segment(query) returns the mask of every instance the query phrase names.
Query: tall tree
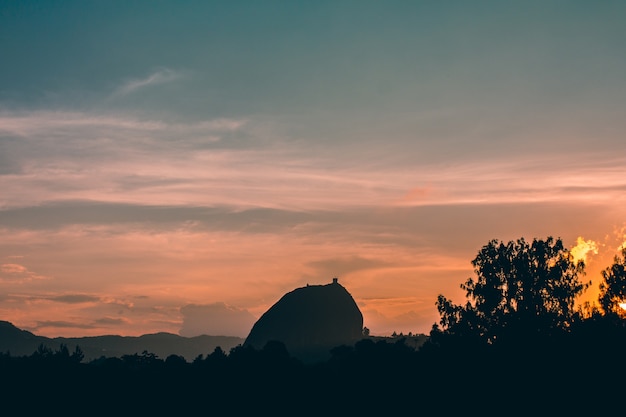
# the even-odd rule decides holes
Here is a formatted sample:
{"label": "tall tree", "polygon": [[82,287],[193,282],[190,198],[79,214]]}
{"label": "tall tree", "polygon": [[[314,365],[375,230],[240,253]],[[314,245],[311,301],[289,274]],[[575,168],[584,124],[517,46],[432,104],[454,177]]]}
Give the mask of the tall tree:
{"label": "tall tree", "polygon": [[[506,243],[496,240],[492,240],[480,250],[472,263],[477,279],[470,278],[460,287],[466,291],[467,302],[463,305],[455,305],[441,294],[436,303],[440,316],[440,323],[445,333],[476,337],[488,343],[495,343],[499,337],[514,334],[519,336],[540,333],[547,334],[566,329],[570,326],[575,315],[574,305],[576,297],[586,289],[589,283],[581,283],[580,278],[584,273],[584,263],[575,261],[560,239],[549,237],[544,240],[534,239],[531,244],[522,238]],[[434,330],[439,330],[437,325]]]}
{"label": "tall tree", "polygon": [[624,317],[625,310],[619,305],[626,302],[626,246],[621,251],[621,257],[618,255],[614,257],[614,264],[606,268],[602,273],[603,280],[600,284],[600,292],[598,300],[605,315],[612,316],[619,316]]}

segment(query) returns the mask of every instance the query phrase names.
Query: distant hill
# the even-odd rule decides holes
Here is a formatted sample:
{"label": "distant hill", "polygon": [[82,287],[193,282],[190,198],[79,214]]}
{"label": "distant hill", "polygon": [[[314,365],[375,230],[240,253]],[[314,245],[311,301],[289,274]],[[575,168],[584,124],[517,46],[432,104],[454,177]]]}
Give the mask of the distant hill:
{"label": "distant hill", "polygon": [[29,356],[42,344],[54,350],[58,349],[61,344],[65,344],[71,353],[78,344],[85,356],[85,362],[102,357],[120,357],[127,354],[131,355],[136,353],[141,354],[144,350],[152,353],[163,359],[172,354],[183,356],[189,362],[201,354],[210,354],[219,345],[226,353],[235,346],[243,344],[244,339],[232,336],[214,336],[204,335],[193,337],[185,337],[165,332],[138,336],[121,336],[111,335],[87,337],[67,338],[62,337],[52,338],[34,335],[33,333],[15,327],[12,323],[5,321],[0,321],[0,352],[8,353],[12,356]]}
{"label": "distant hill", "polygon": [[250,346],[256,349],[261,349],[269,341],[279,341],[284,343],[289,353],[298,358],[306,361],[327,359],[330,355],[330,349],[340,345],[351,345],[363,338],[363,316],[356,303],[347,290],[334,279],[333,283],[325,285],[309,285],[294,290],[286,294],[257,320],[243,346]]}

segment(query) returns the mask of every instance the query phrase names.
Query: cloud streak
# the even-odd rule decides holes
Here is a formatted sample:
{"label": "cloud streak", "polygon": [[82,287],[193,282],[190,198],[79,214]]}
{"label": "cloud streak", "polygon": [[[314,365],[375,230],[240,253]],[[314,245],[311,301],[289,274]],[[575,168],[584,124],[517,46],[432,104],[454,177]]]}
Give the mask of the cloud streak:
{"label": "cloud streak", "polygon": [[156,71],[143,78],[129,80],[117,88],[113,93],[113,97],[124,96],[135,93],[139,91],[147,88],[172,82],[182,77],[182,72],[165,68]]}
{"label": "cloud streak", "polygon": [[89,324],[78,323],[67,321],[53,321],[47,320],[49,321],[37,321],[36,325],[32,330],[38,331],[44,329],[48,328],[65,329],[79,329],[84,330],[93,329],[95,325]]}
{"label": "cloud streak", "polygon": [[37,273],[30,270],[25,266],[20,264],[14,263],[5,263],[0,265],[0,282],[7,282],[22,283],[29,282],[35,280],[41,280],[48,279],[48,277]]}
{"label": "cloud streak", "polygon": [[60,295],[47,298],[47,300],[57,302],[70,304],[74,304],[91,303],[100,301],[100,298],[98,297],[82,294],[67,294],[63,295]]}
{"label": "cloud streak", "polygon": [[34,112],[30,113],[3,113],[0,118],[6,161],[0,168],[1,207],[39,205],[49,201],[68,200],[88,200],[114,203],[183,205],[212,207],[225,205],[239,208],[264,207],[298,210],[322,210],[343,207],[490,204],[565,201],[592,203],[603,201],[623,201],[626,189],[625,157],[601,152],[582,155],[573,150],[555,161],[553,156],[521,155],[504,160],[459,160],[449,163],[382,165],[374,169],[357,157],[337,167],[336,161],[311,154],[310,149],[290,140],[272,139],[274,132],[258,128],[262,123],[245,119],[220,119],[183,123],[127,116],[64,112]]}

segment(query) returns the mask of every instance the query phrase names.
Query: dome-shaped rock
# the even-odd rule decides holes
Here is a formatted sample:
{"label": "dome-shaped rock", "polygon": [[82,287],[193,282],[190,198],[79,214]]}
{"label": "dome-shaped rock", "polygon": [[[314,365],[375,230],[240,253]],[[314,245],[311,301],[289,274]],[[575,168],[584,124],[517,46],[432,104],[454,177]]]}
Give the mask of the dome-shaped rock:
{"label": "dome-shaped rock", "polygon": [[267,311],[260,318],[254,325],[243,346],[251,346],[257,349],[263,348],[268,341],[279,341],[285,344],[290,354],[301,359],[321,359],[328,356],[330,349],[337,346],[353,344],[362,337],[363,321],[363,316],[353,298],[345,288],[333,278],[333,283],[325,285],[309,285],[294,290],[286,294]]}

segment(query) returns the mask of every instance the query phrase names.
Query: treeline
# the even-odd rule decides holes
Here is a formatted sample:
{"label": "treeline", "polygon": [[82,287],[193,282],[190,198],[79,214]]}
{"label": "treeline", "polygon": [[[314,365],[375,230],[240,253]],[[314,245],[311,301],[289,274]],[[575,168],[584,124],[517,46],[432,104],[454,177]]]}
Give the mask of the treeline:
{"label": "treeline", "polygon": [[175,354],[162,359],[149,352],[84,362],[79,347],[73,353],[64,347],[54,352],[42,346],[29,357],[0,356],[3,403],[74,413],[109,414],[151,413],[159,415],[187,412],[196,414],[321,415],[364,415],[431,412],[446,415],[461,413],[473,415],[534,414],[612,414],[622,403],[625,372],[626,322],[622,304],[626,293],[626,249],[602,272],[598,302],[579,306],[574,302],[591,283],[583,281],[585,264],[575,261],[559,239],[542,240],[501,242],[493,240],[483,247],[473,261],[476,276],[461,284],[466,293],[467,302],[456,305],[441,294],[436,303],[441,318],[422,345],[409,345],[404,337],[388,338],[365,337],[353,345],[333,347],[328,360],[307,364],[291,356],[283,343],[271,342],[261,349],[238,346],[225,353],[220,347],[189,362]]}
{"label": "treeline", "polygon": [[148,352],[115,358],[103,358],[85,363],[78,361],[78,356],[58,351],[22,357],[0,356],[0,396],[6,408],[23,410],[25,415],[47,412],[98,415],[178,415],[185,413],[196,415],[308,415],[371,415],[434,410],[443,415],[472,412],[488,415],[528,413],[562,415],[567,413],[601,415],[623,402],[623,358],[626,335],[623,326],[605,323],[604,330],[591,325],[584,334],[574,331],[567,337],[522,341],[512,349],[488,348],[470,343],[425,343],[419,350],[409,346],[400,338],[394,342],[366,338],[351,346],[340,346],[332,349],[330,360],[306,364],[292,357],[281,342],[270,342],[262,350],[238,346],[226,353],[219,348],[190,362],[177,355],[160,358]]}
{"label": "treeline", "polygon": [[[416,366],[417,350],[405,344],[403,338],[393,342],[366,338],[351,346],[342,346],[332,349],[330,359],[322,362],[305,363],[291,356],[282,342],[268,342],[261,350],[240,345],[227,352],[218,347],[213,352],[188,361],[177,355],[160,358],[149,352],[118,357],[106,357],[82,363],[79,347],[73,354],[63,346],[54,352],[42,346],[30,356],[15,357],[5,353],[0,356],[0,392],[4,406],[18,410],[22,407],[30,413],[59,412],[71,414],[84,413],[101,415],[152,414],[158,415],[188,413],[207,415],[241,415],[245,413],[280,415],[334,415],[341,413],[367,412],[389,407],[383,398],[400,396],[402,375],[412,375]],[[404,390],[405,395],[416,395],[413,389],[427,382],[421,377],[416,386],[414,380],[404,387],[412,387],[411,392]]]}

